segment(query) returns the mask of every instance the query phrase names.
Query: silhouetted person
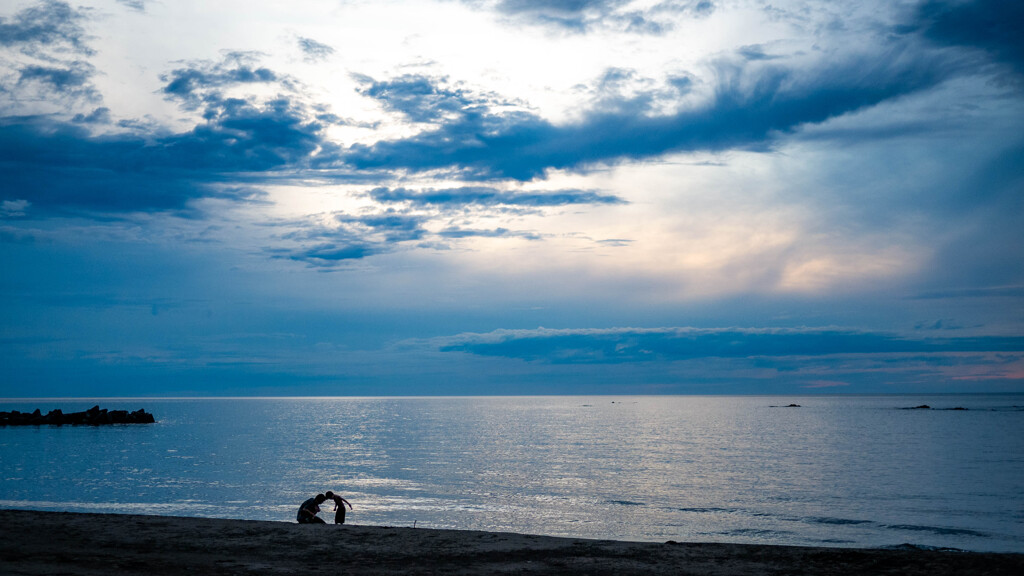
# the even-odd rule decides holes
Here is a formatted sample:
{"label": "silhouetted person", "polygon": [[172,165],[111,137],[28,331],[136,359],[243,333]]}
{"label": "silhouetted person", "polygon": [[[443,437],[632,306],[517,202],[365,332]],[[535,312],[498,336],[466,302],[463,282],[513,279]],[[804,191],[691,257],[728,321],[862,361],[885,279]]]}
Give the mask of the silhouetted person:
{"label": "silhouetted person", "polygon": [[327,491],[326,498],[334,500],[336,513],[335,518],[335,524],[344,524],[346,515],[345,506],[347,504],[350,510],[352,509],[351,504],[345,499],[339,495],[335,494],[331,491]]}
{"label": "silhouetted person", "polygon": [[319,505],[327,499],[324,494],[319,494],[314,497],[307,500],[301,504],[297,514],[297,521],[301,524],[327,524],[324,520],[316,515],[320,510]]}

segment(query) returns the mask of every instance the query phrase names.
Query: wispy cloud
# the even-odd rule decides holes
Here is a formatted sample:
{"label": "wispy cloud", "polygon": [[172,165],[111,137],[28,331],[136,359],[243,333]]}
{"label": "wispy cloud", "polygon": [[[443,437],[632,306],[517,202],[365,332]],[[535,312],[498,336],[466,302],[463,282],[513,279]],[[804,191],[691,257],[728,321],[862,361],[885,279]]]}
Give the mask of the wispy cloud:
{"label": "wispy cloud", "polygon": [[312,62],[320,61],[325,59],[335,53],[335,49],[328,45],[306,37],[299,37],[297,40],[300,50],[303,52],[305,60]]}
{"label": "wispy cloud", "polygon": [[140,12],[144,12],[146,9],[146,5],[149,0],[117,0],[117,2],[133,10]]}
{"label": "wispy cloud", "polygon": [[[488,8],[517,21],[532,25],[549,27],[563,32],[584,33],[594,29],[611,29],[629,33],[661,34],[671,27],[671,20],[665,16],[676,14],[684,14],[693,18],[706,17],[715,11],[715,4],[709,0],[668,0],[636,8],[630,0],[498,0],[482,3]],[[479,4],[474,0],[465,0],[474,5]]]}
{"label": "wispy cloud", "polygon": [[404,188],[392,188],[380,187],[372,189],[368,194],[374,200],[381,203],[404,203],[418,207],[445,207],[486,206],[545,207],[591,204],[626,204],[624,200],[617,196],[603,193],[593,190],[576,190],[570,189],[550,191],[510,191],[481,186],[444,189],[411,190]]}
{"label": "wispy cloud", "polygon": [[545,329],[531,330],[498,330],[493,332],[464,334],[436,341],[440,350],[448,352],[465,352],[477,355],[507,357],[554,363],[609,363],[683,360],[701,358],[738,358],[909,353],[1024,352],[1024,337],[984,337],[912,338],[889,333],[831,329],[711,329],[679,328]]}
{"label": "wispy cloud", "polygon": [[939,44],[977,48],[993,56],[996,60],[1009,66],[1018,74],[1024,74],[1024,39],[1020,33],[1020,25],[1024,20],[1024,5],[1018,2],[1006,2],[998,0],[976,0],[969,2],[950,0],[928,0],[917,6],[916,25],[911,25],[910,29],[923,30],[926,37]]}

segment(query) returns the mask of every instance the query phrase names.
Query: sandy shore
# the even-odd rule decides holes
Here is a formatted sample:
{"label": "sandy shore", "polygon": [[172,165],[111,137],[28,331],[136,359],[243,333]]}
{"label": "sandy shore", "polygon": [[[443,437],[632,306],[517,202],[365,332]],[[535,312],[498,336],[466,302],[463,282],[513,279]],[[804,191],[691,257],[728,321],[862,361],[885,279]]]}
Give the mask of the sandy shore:
{"label": "sandy shore", "polygon": [[840,574],[963,575],[976,574],[1017,576],[1024,573],[1024,554],[992,554],[907,550],[884,550],[717,544],[635,543],[482,532],[360,526],[306,525],[272,522],[150,516],[66,513],[0,510],[0,575],[211,574],[678,574],[695,575]]}

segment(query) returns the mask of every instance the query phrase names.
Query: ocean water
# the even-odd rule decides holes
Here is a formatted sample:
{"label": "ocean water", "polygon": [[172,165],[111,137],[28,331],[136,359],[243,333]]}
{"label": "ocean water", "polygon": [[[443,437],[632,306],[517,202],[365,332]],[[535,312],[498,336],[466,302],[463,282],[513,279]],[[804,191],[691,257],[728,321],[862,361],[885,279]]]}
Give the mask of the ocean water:
{"label": "ocean water", "polygon": [[[797,397],[571,397],[0,400],[0,410],[84,410],[97,403],[108,409],[145,409],[157,416],[157,424],[96,427],[0,427],[0,508],[127,513],[293,521],[299,503],[319,492],[334,490],[352,502],[348,523],[503,531],[606,539],[878,547],[908,544],[982,551],[1024,552],[1024,396],[958,395],[953,396]],[[927,403],[933,410],[903,410]],[[332,520],[330,505],[320,515]]]}

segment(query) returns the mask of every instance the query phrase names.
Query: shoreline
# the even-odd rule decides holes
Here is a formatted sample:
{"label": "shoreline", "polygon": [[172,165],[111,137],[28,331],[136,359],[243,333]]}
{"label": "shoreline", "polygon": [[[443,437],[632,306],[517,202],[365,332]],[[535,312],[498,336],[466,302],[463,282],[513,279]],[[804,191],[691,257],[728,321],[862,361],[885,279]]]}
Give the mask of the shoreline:
{"label": "shoreline", "polygon": [[12,575],[61,574],[75,575],[216,573],[221,574],[528,574],[681,574],[715,576],[746,574],[938,574],[1024,575],[1024,554],[907,549],[869,549],[733,544],[627,542],[474,531],[351,525],[302,525],[286,522],[113,514],[77,513],[0,509],[0,573]]}

